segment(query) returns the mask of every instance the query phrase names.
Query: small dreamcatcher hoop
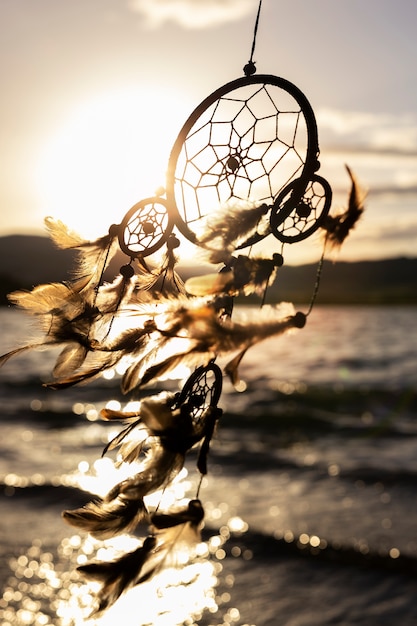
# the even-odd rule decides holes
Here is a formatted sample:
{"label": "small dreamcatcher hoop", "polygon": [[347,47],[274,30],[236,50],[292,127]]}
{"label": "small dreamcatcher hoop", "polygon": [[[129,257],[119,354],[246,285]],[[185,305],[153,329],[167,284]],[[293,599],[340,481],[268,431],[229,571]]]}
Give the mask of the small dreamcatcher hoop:
{"label": "small dreamcatcher hoop", "polygon": [[[222,389],[222,370],[212,361],[205,366],[198,367],[189,377],[183,387],[178,397],[177,406],[184,410],[191,421],[194,429],[200,432],[203,438],[198,457],[197,463],[197,467],[202,477],[207,474],[207,458],[211,441],[217,421],[222,414],[222,410],[217,407],[219,401]],[[197,498],[201,484],[201,479],[197,490]]]}
{"label": "small dreamcatcher hoop", "polygon": [[322,176],[314,175],[308,183],[302,196],[297,193],[298,200],[294,204],[294,190],[299,181],[293,181],[282,190],[277,197],[272,208],[270,218],[271,232],[279,241],[291,243],[301,241],[309,236],[318,229],[328,215],[332,199],[332,190],[330,184]]}
{"label": "small dreamcatcher hoop", "polygon": [[162,247],[167,240],[172,231],[173,226],[173,222],[167,207],[167,202],[162,198],[158,196],[148,198],[144,199],[135,204],[125,215],[119,227],[119,245],[122,251],[131,258],[144,257],[152,254]]}
{"label": "small dreamcatcher hoop", "polygon": [[177,406],[182,406],[187,405],[187,410],[195,426],[202,419],[208,408],[216,408],[219,401],[222,389],[222,371],[214,362],[210,362],[208,365],[199,367],[189,376],[180,393],[177,402]]}
{"label": "small dreamcatcher hoop", "polygon": [[[319,167],[318,157],[319,151],[316,120],[312,108],[304,94],[294,85],[285,79],[270,75],[254,75],[240,78],[221,87],[205,99],[188,118],[178,136],[172,150],[168,165],[166,192],[169,209],[178,228],[187,239],[197,244],[199,236],[209,216],[219,208],[240,203],[249,206],[264,204],[271,206],[278,194],[294,180],[298,181],[292,192],[292,204],[296,204],[303,194],[308,182]],[[269,230],[258,238],[268,234]]]}

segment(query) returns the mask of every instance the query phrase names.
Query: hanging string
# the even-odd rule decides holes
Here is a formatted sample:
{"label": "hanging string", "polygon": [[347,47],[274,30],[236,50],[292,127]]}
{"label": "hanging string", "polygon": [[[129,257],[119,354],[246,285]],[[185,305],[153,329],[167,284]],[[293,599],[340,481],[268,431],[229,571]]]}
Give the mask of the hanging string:
{"label": "hanging string", "polygon": [[243,68],[245,76],[249,76],[253,75],[256,71],[255,62],[254,64],[253,58],[255,49],[257,33],[260,15],[262,3],[262,0],[260,0],[259,3],[256,20],[255,23],[253,39],[250,58],[248,63]]}
{"label": "hanging string", "polygon": [[321,278],[325,255],[325,245],[323,251],[318,266],[316,274],[316,279],[314,288],[307,313],[306,314],[306,318],[310,314],[313,308],[318,294]]}

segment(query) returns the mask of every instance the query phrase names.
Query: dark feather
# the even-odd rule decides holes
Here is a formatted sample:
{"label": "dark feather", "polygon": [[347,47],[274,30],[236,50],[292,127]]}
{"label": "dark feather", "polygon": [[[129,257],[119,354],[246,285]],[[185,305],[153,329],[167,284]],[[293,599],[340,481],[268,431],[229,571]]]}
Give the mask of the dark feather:
{"label": "dark feather", "polygon": [[[58,358],[58,367],[54,372],[58,379],[47,384],[48,388],[63,389],[95,379],[108,369],[114,367],[126,356],[132,359],[138,359],[145,349],[153,328],[148,320],[142,328],[137,328],[123,332],[117,337],[109,342],[105,336],[104,342],[93,339],[88,339],[82,334],[75,334],[81,341],[86,342],[89,349],[90,359],[84,368],[72,374],[70,368],[71,363],[65,363],[65,355],[71,355],[71,348],[64,352],[62,356]],[[69,333],[69,327],[65,332],[68,336],[67,340],[74,339]],[[82,366],[82,361],[78,361],[78,368]],[[75,361],[71,364],[76,365]]]}
{"label": "dark feather", "polygon": [[108,451],[113,450],[122,444],[123,444],[120,454],[123,461],[129,463],[134,462],[139,456],[142,451],[144,442],[146,438],[147,432],[146,428],[142,437],[138,440],[136,437],[134,441],[131,440],[125,441],[133,431],[138,431],[138,425],[142,422],[139,418],[134,423],[130,424],[115,436],[105,447],[102,454],[103,457]]}
{"label": "dark feather", "polygon": [[131,477],[117,484],[107,495],[105,499],[108,503],[122,495],[123,498],[136,500],[144,498],[145,496],[170,483],[183,467],[184,461],[184,455],[175,451],[171,451],[163,447],[156,438],[150,442],[151,447],[140,471]]}
{"label": "dark feather", "polygon": [[103,585],[98,595],[99,602],[98,607],[95,613],[101,613],[110,606],[120,597],[122,593],[136,584],[140,578],[144,565],[149,559],[156,546],[156,539],[153,537],[147,537],[141,547],[131,552],[124,555],[115,561],[109,562],[88,563],[77,568],[80,572],[88,578],[98,581]]}
{"label": "dark feather", "polygon": [[224,373],[229,377],[231,382],[236,389],[239,389],[240,385],[242,384],[238,373],[238,369],[241,362],[249,347],[249,346],[240,351],[231,361],[229,361],[226,365],[224,369]]}
{"label": "dark feather", "polygon": [[[177,366],[189,363],[190,352],[184,352],[186,353],[181,353],[171,356],[160,362],[146,369],[141,379],[136,386],[144,386],[154,380],[160,379],[168,374],[173,372]],[[123,390],[126,390],[126,381],[123,379]]]}
{"label": "dark feather", "polygon": [[323,226],[326,232],[326,243],[335,248],[339,248],[359,220],[364,210],[364,202],[366,195],[359,187],[356,178],[348,166],[346,166],[347,171],[351,180],[351,189],[347,209],[343,212],[334,216],[328,215]]}
{"label": "dark feather", "polygon": [[[184,567],[184,557],[186,553],[189,561],[195,557],[195,547],[201,540],[200,528],[204,517],[204,510],[199,500],[191,500],[187,506],[178,509],[174,509],[165,514],[155,514],[151,516],[151,528],[157,541],[157,545],[152,556],[154,563],[150,562],[146,565],[151,568],[150,573],[142,575],[138,582],[143,582],[160,571],[163,566]],[[181,554],[181,560],[178,562],[178,554]]]}
{"label": "dark feather", "polygon": [[222,410],[217,407],[209,407],[205,413],[204,418],[204,439],[199,452],[197,463],[197,467],[200,473],[204,476],[207,474],[207,461],[210,445],[218,419],[219,419],[222,414]]}
{"label": "dark feather", "polygon": [[78,509],[69,511],[64,511],[63,518],[71,525],[89,533],[95,537],[101,539],[108,539],[122,532],[129,532],[133,531],[139,522],[146,516],[147,512],[142,498],[132,499],[121,496],[108,501],[104,500],[93,501]]}
{"label": "dark feather", "polygon": [[[178,567],[184,565],[183,556],[186,550],[190,561],[194,556],[193,551],[196,545],[201,540],[200,527],[205,514],[200,500],[191,500],[187,506],[165,513],[154,513],[150,518],[153,535],[147,537],[141,547],[111,562],[86,563],[77,569],[88,578],[100,582],[102,586],[98,594],[98,607],[96,613],[102,612],[116,601],[123,592],[135,585],[147,581],[161,571],[164,566]],[[181,550],[181,563],[178,562],[178,554]]]}
{"label": "dark feather", "polygon": [[182,507],[177,510],[173,509],[166,513],[156,512],[150,516],[151,523],[155,530],[161,530],[189,522],[196,526],[198,526],[202,521],[204,517],[204,510],[201,501],[198,499],[194,499],[189,501],[188,505],[186,507]]}

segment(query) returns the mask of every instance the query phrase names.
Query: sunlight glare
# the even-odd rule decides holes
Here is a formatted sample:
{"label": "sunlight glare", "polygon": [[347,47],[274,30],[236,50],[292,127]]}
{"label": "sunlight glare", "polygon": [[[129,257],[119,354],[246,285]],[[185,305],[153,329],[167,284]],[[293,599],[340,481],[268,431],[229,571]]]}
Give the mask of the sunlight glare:
{"label": "sunlight glare", "polygon": [[91,239],[104,235],[112,223],[120,223],[125,213],[137,202],[155,194],[156,190],[165,184],[165,174],[171,147],[188,113],[188,107],[180,95],[160,86],[151,86],[147,89],[132,88],[116,93],[104,93],[88,101],[82,102],[61,127],[47,139],[36,173],[37,185],[45,214],[61,220],[82,236]]}

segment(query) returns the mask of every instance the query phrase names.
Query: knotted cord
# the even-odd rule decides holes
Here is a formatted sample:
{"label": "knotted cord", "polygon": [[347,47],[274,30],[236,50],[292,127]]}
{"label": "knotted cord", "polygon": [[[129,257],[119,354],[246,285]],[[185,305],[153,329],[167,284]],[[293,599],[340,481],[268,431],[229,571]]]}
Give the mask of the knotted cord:
{"label": "knotted cord", "polygon": [[258,28],[261,9],[262,4],[262,0],[260,0],[259,3],[255,24],[253,38],[250,58],[248,62],[244,67],[245,76],[249,76],[253,75],[256,71],[255,62],[254,64],[253,58],[256,44],[256,40]]}

